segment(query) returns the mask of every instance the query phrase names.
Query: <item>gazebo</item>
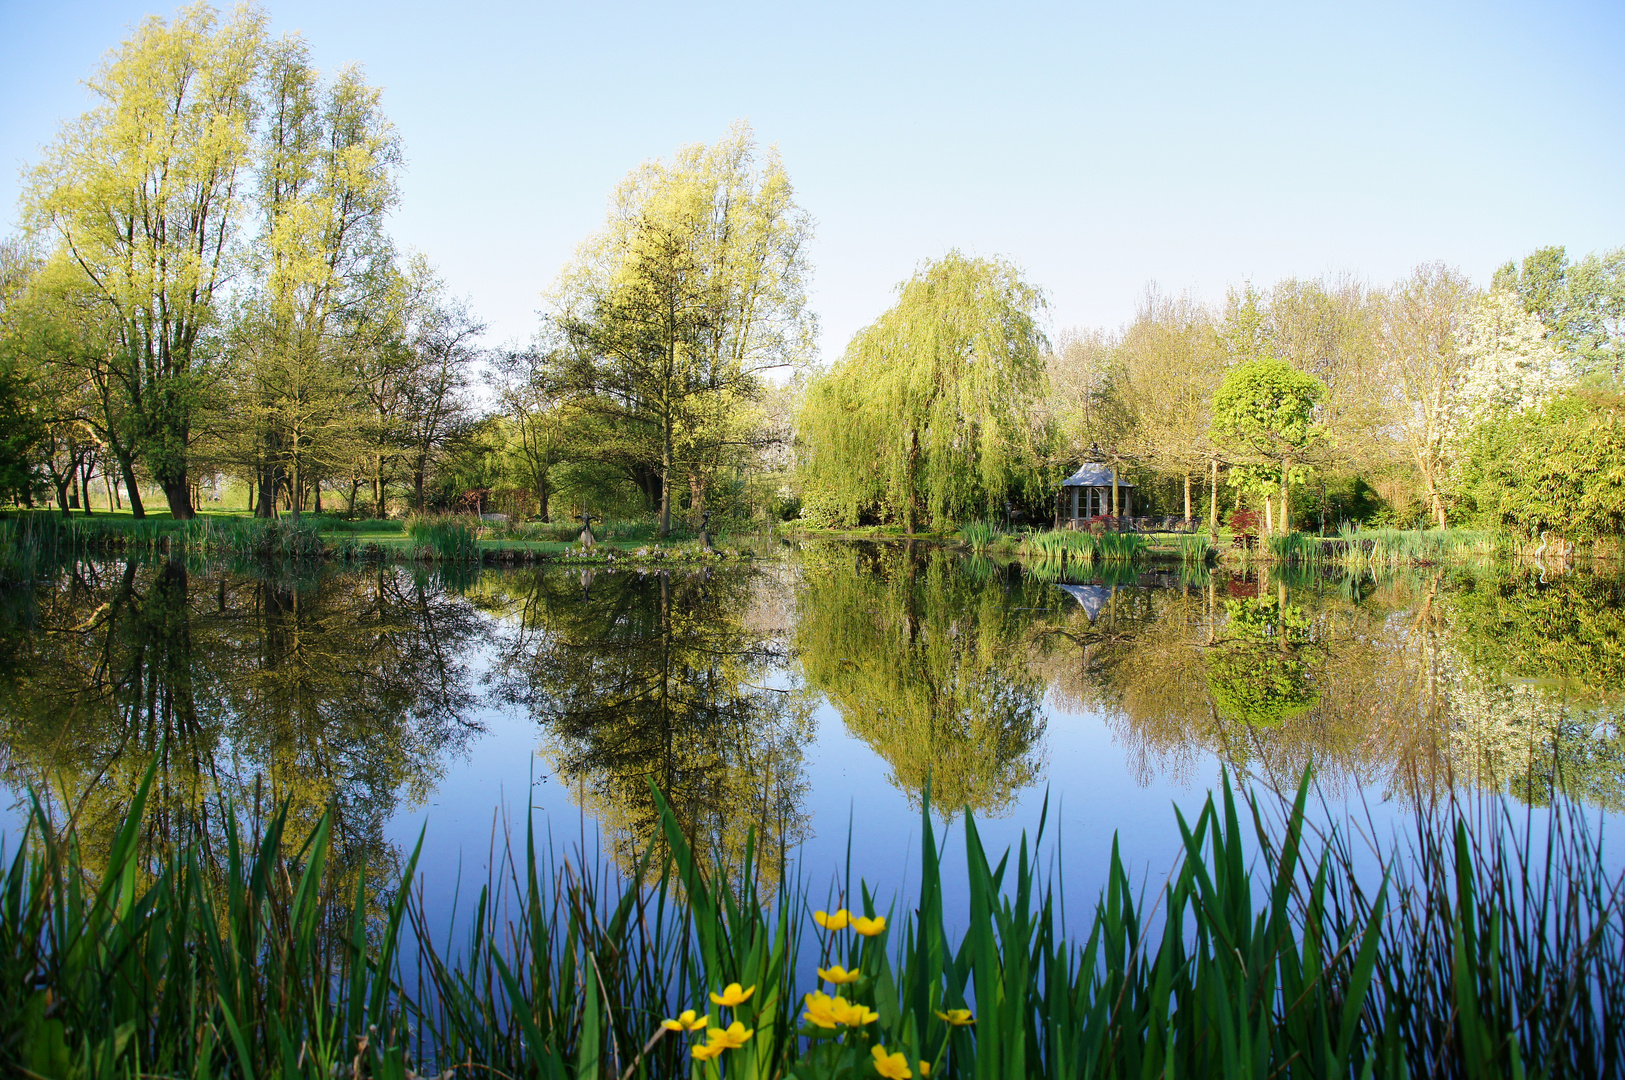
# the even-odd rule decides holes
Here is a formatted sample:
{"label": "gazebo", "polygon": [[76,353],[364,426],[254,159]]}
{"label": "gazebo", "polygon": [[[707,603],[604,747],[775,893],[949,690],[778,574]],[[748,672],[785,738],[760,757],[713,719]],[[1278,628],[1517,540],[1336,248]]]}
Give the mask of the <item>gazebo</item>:
{"label": "gazebo", "polygon": [[[1062,483],[1057,516],[1057,528],[1078,528],[1083,520],[1112,514],[1112,493],[1115,472],[1110,466],[1098,463],[1086,463]],[[1119,517],[1132,517],[1132,500],[1133,484],[1117,475],[1115,481],[1118,491]]]}

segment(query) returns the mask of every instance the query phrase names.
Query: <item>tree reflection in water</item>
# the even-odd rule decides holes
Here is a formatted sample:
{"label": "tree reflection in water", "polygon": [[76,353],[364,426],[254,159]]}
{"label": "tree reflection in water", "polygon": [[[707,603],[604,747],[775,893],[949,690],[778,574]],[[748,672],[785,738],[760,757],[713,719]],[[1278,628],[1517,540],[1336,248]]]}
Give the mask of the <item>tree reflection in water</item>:
{"label": "tree reflection in water", "polygon": [[542,728],[544,747],[561,781],[573,790],[581,808],[595,817],[624,868],[655,839],[658,822],[650,784],[664,792],[698,852],[735,872],[742,866],[748,834],[754,831],[761,884],[773,887],[783,858],[809,834],[802,748],[813,739],[812,700],[802,687],[768,685],[787,660],[787,613],[781,601],[789,588],[782,573],[758,567],[645,572],[538,571],[486,578],[481,602],[508,615],[514,623],[498,646],[493,689],[499,699],[525,707]]}
{"label": "tree reflection in water", "polygon": [[76,561],[35,588],[0,590],[0,762],[14,791],[34,786],[54,813],[77,813],[88,866],[99,864],[113,823],[154,752],[163,751],[146,836],[156,854],[193,835],[216,844],[226,801],[250,818],[287,799],[293,809],[288,835],[302,837],[327,807],[335,809],[336,873],[386,872],[397,855],[383,840],[384,823],[404,801],[421,802],[472,734],[473,663],[489,641],[491,700],[519,705],[539,726],[559,778],[604,828],[624,866],[653,838],[652,782],[668,794],[699,849],[737,869],[753,829],[770,884],[780,858],[810,834],[804,749],[814,737],[814,705],[824,694],[851,733],[888,764],[893,783],[917,803],[930,777],[937,807],[999,814],[1045,776],[1046,701],[1102,716],[1140,780],[1208,781],[1213,759],[1285,789],[1312,763],[1326,788],[1362,785],[1408,802],[1436,799],[1461,782],[1548,803],[1560,789],[1607,808],[1625,809],[1625,587],[1617,577],[1499,567],[1464,572],[1427,568],[1377,579],[1271,573],[1229,574],[1003,565],[928,546],[808,543],[798,564],[642,573],[551,570],[480,574],[468,598],[440,580],[400,566],[285,574],[165,562]]}
{"label": "tree reflection in water", "polygon": [[250,823],[286,800],[290,808],[287,842],[301,842],[325,810],[334,810],[334,873],[343,882],[367,865],[371,876],[391,871],[397,854],[383,839],[383,827],[401,797],[418,802],[432,789],[443,761],[477,730],[463,716],[474,700],[465,657],[483,632],[474,607],[423,573],[389,566],[361,573],[321,569],[296,575],[197,568],[180,561],[73,562],[41,586],[8,595],[0,641],[0,737],[9,782],[39,791],[56,813],[77,815],[87,866],[101,865],[115,824],[154,754],[163,751],[145,823],[149,851],[160,856],[196,836],[208,850],[220,851],[222,815],[228,803]]}
{"label": "tree reflection in water", "polygon": [[819,544],[805,548],[794,648],[808,682],[827,696],[851,731],[891,765],[891,781],[918,804],[929,777],[934,805],[951,814],[963,807],[994,815],[1004,811],[1018,792],[1037,781],[1043,766],[1044,683],[1025,657],[1034,618],[1033,603],[1012,602],[1011,588],[1040,604],[1055,604],[1042,585],[1025,584],[991,564],[967,564],[956,554],[937,548]]}
{"label": "tree reflection in water", "polygon": [[1295,573],[1212,576],[1173,588],[1119,588],[1094,621],[1075,609],[1070,624],[1050,630],[1076,642],[1076,652],[1047,655],[1042,662],[1059,701],[1075,709],[1103,712],[1126,748],[1143,783],[1162,773],[1188,781],[1207,755],[1286,788],[1312,763],[1325,786],[1374,785],[1406,801],[1432,800],[1459,783],[1499,789],[1542,803],[1559,787],[1604,807],[1620,807],[1625,760],[1619,704],[1625,677],[1619,644],[1625,639],[1620,583],[1578,573],[1537,586],[1533,574],[1502,569],[1475,577],[1427,569],[1373,580]]}

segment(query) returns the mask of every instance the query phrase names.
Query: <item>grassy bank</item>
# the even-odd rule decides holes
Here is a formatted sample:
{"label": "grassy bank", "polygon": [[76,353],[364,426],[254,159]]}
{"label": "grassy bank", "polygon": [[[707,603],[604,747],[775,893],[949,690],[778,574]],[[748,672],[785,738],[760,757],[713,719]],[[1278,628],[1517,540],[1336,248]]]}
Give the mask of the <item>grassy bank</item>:
{"label": "grassy bank", "polygon": [[968,911],[947,912],[931,815],[923,814],[919,895],[889,908],[857,883],[818,913],[805,884],[759,896],[749,867],[732,879],[697,864],[669,812],[660,842],[631,883],[543,848],[530,832],[500,852],[458,939],[436,939],[410,886],[416,855],[382,896],[323,897],[330,824],[291,844],[278,817],[256,838],[225,813],[218,850],[192,844],[162,860],[144,854],[143,785],[97,879],[84,872],[72,828],[55,829],[38,810],[0,885],[0,1065],[42,1076],[483,1076],[573,1078],[702,1077],[972,1077],[1239,1076],[1270,1077],[1615,1075],[1624,1065],[1625,953],[1620,880],[1610,880],[1578,814],[1555,812],[1549,832],[1512,842],[1518,828],[1494,806],[1430,812],[1388,850],[1383,870],[1355,878],[1351,840],[1307,828],[1307,781],[1291,808],[1238,798],[1226,785],[1192,821],[1179,818],[1185,853],[1162,888],[1132,882],[1114,845],[1107,886],[1088,916],[1068,910],[1035,859],[1044,833],[999,857],[984,851],[971,815],[964,816]]}
{"label": "grassy bank", "polygon": [[126,514],[97,514],[64,518],[55,513],[33,512],[0,517],[0,580],[30,580],[65,556],[84,553],[174,555],[190,554],[258,561],[314,559],[419,561],[511,565],[550,561],[597,562],[748,557],[772,547],[769,537],[717,538],[710,552],[702,550],[696,538],[679,534],[663,539],[654,538],[652,525],[615,525],[597,530],[600,538],[591,549],[579,544],[580,526],[553,524],[489,524],[468,516],[442,515],[412,517],[402,520],[348,520],[316,515],[263,520],[243,515],[204,515],[186,522],[155,516],[139,521]]}

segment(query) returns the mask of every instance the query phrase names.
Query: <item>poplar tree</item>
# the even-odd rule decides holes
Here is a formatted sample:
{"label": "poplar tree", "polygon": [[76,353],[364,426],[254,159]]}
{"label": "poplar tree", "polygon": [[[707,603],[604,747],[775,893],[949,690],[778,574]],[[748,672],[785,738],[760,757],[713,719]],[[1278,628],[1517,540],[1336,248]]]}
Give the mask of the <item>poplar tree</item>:
{"label": "poplar tree", "polygon": [[394,283],[393,250],[383,230],[384,216],[395,203],[400,148],[393,126],[382,116],[379,90],[368,85],[357,70],[347,67],[325,85],[302,40],[289,37],[272,47],[266,67],[266,112],[259,173],[260,230],[251,252],[256,284],[244,308],[237,340],[240,392],[230,415],[246,430],[243,450],[257,482],[256,514],[273,517],[279,492],[285,487],[296,516],[306,490],[359,454],[360,396],[355,358],[379,343],[370,336],[369,311],[387,302]]}
{"label": "poplar tree", "polygon": [[975,517],[1002,514],[1006,498],[1039,499],[1043,452],[1049,439],[1049,426],[1036,411],[1044,393],[1047,341],[1038,324],[1045,298],[1012,264],[1000,260],[972,258],[955,251],[923,266],[900,289],[898,303],[853,338],[842,360],[810,385],[800,420],[804,478],[810,496],[834,504],[849,521],[864,507],[877,506],[888,520],[900,521],[911,534],[924,522],[936,527]]}
{"label": "poplar tree", "polygon": [[[265,34],[263,13],[241,7],[224,23],[204,4],[182,8],[171,24],[150,16],[87,83],[99,104],[65,127],[27,183],[26,216],[33,228],[56,238],[104,309],[115,339],[110,374],[127,400],[137,448],[177,518],[193,517],[188,476],[188,458],[201,383],[218,350],[217,302],[225,285],[237,227],[248,194],[256,103],[255,86]],[[142,516],[139,492],[130,482],[132,509]]]}
{"label": "poplar tree", "polygon": [[566,400],[607,429],[594,455],[619,464],[659,510],[660,532],[670,532],[675,484],[686,475],[700,503],[724,456],[750,449],[749,405],[761,395],[761,373],[810,359],[815,322],[805,301],[811,220],[794,202],[792,187],[776,151],[759,155],[749,126],[739,124],[716,145],[683,147],[670,162],[648,162],[629,176],[615,196],[605,229],[585,244],[558,288],[553,322],[564,338],[557,381]]}

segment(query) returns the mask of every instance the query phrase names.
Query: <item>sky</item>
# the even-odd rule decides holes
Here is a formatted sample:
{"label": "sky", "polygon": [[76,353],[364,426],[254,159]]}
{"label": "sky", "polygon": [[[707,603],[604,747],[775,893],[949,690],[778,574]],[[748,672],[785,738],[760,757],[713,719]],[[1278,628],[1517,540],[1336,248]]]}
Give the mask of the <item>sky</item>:
{"label": "sky", "polygon": [[[1625,3],[1583,3],[967,4],[443,3],[265,0],[274,32],[302,32],[322,68],[361,64],[400,132],[408,159],[391,231],[401,245],[424,252],[489,325],[490,344],[528,340],[537,327],[544,294],[579,243],[603,223],[609,195],[625,173],[686,143],[717,141],[737,119],[780,150],[801,204],[817,221],[811,296],[826,362],[893,301],[896,286],[922,262],[953,249],[1012,260],[1048,294],[1050,327],[1117,327],[1131,319],[1149,284],[1215,301],[1239,283],[1349,272],[1381,285],[1439,259],[1485,282],[1498,264],[1549,243],[1580,253],[1625,243]],[[19,176],[65,121],[91,104],[82,81],[143,16],[174,11],[146,0],[0,1],[0,231],[15,229]]]}

